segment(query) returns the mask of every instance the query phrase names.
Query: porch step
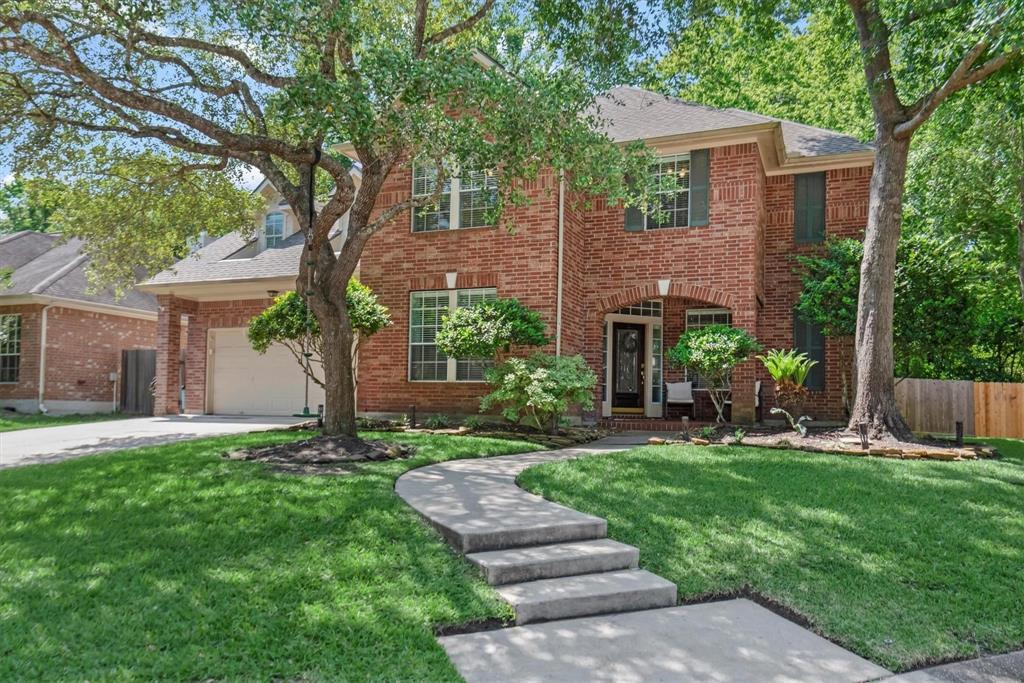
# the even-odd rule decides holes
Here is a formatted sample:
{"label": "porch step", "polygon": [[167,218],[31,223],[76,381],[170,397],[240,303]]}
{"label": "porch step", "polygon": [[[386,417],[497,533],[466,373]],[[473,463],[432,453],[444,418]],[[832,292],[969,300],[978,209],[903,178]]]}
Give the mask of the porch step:
{"label": "porch step", "polygon": [[675,606],[677,598],[677,589],[675,584],[645,570],[631,569],[618,571],[546,579],[497,587],[500,595],[513,606],[516,614],[516,625],[522,625],[542,621]]}
{"label": "porch step", "polygon": [[551,544],[547,545],[467,554],[467,559],[482,569],[488,584],[500,585],[592,573],[637,568],[640,551],[634,547],[606,538],[596,540]]}

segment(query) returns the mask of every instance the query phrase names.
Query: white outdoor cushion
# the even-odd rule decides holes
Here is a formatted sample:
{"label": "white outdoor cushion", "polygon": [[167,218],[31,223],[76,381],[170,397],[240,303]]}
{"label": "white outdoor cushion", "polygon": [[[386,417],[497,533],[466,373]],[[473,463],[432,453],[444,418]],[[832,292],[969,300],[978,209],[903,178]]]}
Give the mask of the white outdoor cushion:
{"label": "white outdoor cushion", "polygon": [[670,382],[666,383],[667,391],[667,401],[670,403],[694,403],[693,395],[692,382]]}
{"label": "white outdoor cushion", "polygon": [[761,400],[760,393],[761,393],[762,381],[757,379],[755,382],[755,408],[760,407]]}

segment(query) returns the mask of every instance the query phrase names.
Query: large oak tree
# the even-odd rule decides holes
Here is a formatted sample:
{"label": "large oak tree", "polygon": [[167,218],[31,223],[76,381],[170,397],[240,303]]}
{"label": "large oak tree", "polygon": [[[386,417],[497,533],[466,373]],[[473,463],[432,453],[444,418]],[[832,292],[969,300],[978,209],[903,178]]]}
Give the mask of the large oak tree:
{"label": "large oak tree", "polygon": [[[502,222],[504,209],[527,201],[521,182],[551,168],[564,170],[571,190],[640,202],[650,190],[625,187],[625,175],[642,176],[649,157],[638,149],[621,149],[598,132],[597,117],[586,113],[600,89],[623,79],[633,54],[651,38],[636,5],[625,0],[481,0],[475,3],[434,0],[47,0],[0,0],[0,128],[18,151],[16,165],[53,171],[64,158],[80,177],[96,156],[110,160],[158,152],[176,163],[175,175],[230,171],[242,165],[257,169],[292,206],[306,240],[295,287],[308,301],[323,333],[327,433],[355,435],[353,335],[344,294],[368,239],[402,213],[435,203],[448,174],[458,166],[497,170],[500,197],[494,218]],[[379,192],[390,173],[413,159],[429,159],[439,170],[434,194],[377,208]],[[339,254],[331,247],[332,228],[347,214],[348,226]],[[159,238],[160,227],[150,220],[151,235],[132,236],[138,246]],[[113,249],[117,235],[89,241],[93,250]],[[135,246],[138,265],[160,267],[142,250]],[[334,150],[341,142],[354,152],[356,162]]]}

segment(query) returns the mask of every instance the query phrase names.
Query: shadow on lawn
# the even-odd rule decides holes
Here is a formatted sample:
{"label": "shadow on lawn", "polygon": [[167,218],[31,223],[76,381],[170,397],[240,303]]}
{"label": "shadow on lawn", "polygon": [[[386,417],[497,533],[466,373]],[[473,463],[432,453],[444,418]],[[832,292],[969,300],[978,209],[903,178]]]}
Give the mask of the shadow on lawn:
{"label": "shadow on lawn", "polygon": [[[153,450],[8,471],[0,479],[0,619],[0,679],[137,677],[143,679],[271,678],[438,679],[454,674],[434,640],[429,626],[503,615],[494,596],[392,492],[396,474],[433,459],[429,446],[414,459],[362,467],[358,476],[300,477],[272,474],[260,465],[219,460],[223,448],[209,441],[178,444],[173,451]],[[514,450],[506,444],[493,452]]]}
{"label": "shadow on lawn", "polygon": [[731,594],[747,585],[803,615],[821,634],[885,666],[907,669],[929,662],[1019,648],[1024,642],[1024,493],[1018,484],[1021,464],[1013,460],[946,463],[891,461],[736,448],[711,449],[653,447],[634,452],[546,466],[522,474],[526,488],[580,510],[608,518],[611,537],[641,547],[641,566],[678,583],[682,599]]}

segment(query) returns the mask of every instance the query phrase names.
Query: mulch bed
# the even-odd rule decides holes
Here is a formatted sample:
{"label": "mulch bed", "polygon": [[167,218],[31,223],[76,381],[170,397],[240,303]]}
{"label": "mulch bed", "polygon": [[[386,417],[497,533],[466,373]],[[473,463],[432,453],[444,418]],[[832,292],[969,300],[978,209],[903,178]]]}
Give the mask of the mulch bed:
{"label": "mulch bed", "polygon": [[[805,438],[790,430],[766,428],[748,430],[741,445],[845,455],[861,457],[869,456],[908,460],[925,459],[948,461],[969,460],[998,457],[998,452],[991,447],[977,444],[967,444],[958,448],[954,442],[926,436],[914,442],[900,441],[890,438],[880,440],[871,439],[867,451],[862,448],[859,436],[844,428],[810,428]],[[736,445],[736,440],[730,433],[719,440],[710,440],[680,434],[678,439],[651,439],[652,445],[667,443],[690,443],[696,445]]]}
{"label": "mulch bed", "polygon": [[304,474],[341,474],[352,471],[346,465],[360,462],[402,459],[412,456],[416,448],[410,445],[377,441],[365,441],[357,438],[338,436],[317,436],[308,439],[262,447],[242,449],[225,454],[227,459],[264,462],[272,464],[277,471]]}

